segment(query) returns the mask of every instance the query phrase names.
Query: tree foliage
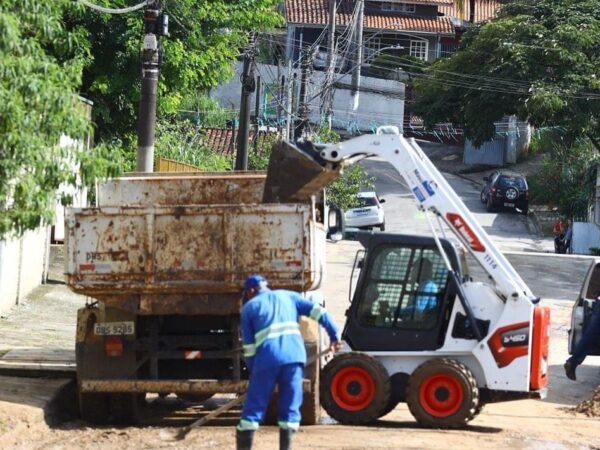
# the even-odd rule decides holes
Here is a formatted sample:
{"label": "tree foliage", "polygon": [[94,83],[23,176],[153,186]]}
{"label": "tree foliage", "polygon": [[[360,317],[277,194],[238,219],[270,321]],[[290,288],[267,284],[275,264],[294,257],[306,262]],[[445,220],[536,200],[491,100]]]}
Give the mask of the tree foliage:
{"label": "tree foliage", "polygon": [[[66,31],[61,22],[62,13],[73,4],[65,0],[46,1],[38,0],[0,0],[0,239],[12,233],[20,234],[24,231],[52,221],[57,198],[57,190],[63,183],[75,185],[111,171],[114,167],[102,152],[84,153],[78,145],[59,145],[62,136],[83,139],[90,130],[85,110],[78,94],[83,66],[86,62],[85,44],[80,43],[80,30]],[[76,168],[81,168],[84,179],[78,178]]]}
{"label": "tree foliage", "polygon": [[[172,0],[163,3],[170,20],[170,35],[162,39],[163,55],[159,84],[158,117],[175,113],[186,99],[215,86],[233,75],[232,65],[245,45],[250,32],[264,30],[281,23],[281,18],[275,11],[276,0]],[[140,52],[143,33],[143,14],[139,12],[122,15],[107,15],[87,9],[67,15],[67,21],[71,27],[84,27],[91,44],[92,63],[84,69],[82,93],[95,102],[94,118],[97,128],[97,136],[101,139],[117,137],[133,137],[137,122],[137,111],[140,93]],[[98,4],[109,4],[113,7],[131,5],[127,0],[97,0]]]}
{"label": "tree foliage", "polygon": [[[340,209],[343,211],[359,206],[357,194],[362,191],[374,189],[374,184],[375,178],[368,175],[362,166],[358,164],[354,164],[345,168],[341,176],[326,187],[326,197],[328,206]],[[318,143],[338,143],[340,140],[340,135],[334,131],[330,130],[326,125],[323,125],[313,133],[312,139]]]}
{"label": "tree foliage", "polygon": [[537,203],[543,203],[558,206],[559,211],[566,217],[572,217],[587,218],[589,208],[595,199],[597,166],[600,162],[600,156],[587,139],[578,139],[574,145],[568,147],[560,143],[555,144],[549,153],[544,156],[544,160],[541,170],[529,179],[531,197],[535,199]]}
{"label": "tree foliage", "polygon": [[600,149],[600,3],[596,0],[516,0],[506,4],[500,9],[498,18],[484,25],[472,27],[464,36],[459,51],[450,58],[437,60],[426,72],[426,76],[414,85],[419,95],[413,111],[423,117],[426,126],[431,127],[436,123],[450,121],[464,125],[466,136],[478,145],[495,135],[494,122],[507,115],[514,115],[536,127],[564,127],[566,139],[572,141],[585,134]]}

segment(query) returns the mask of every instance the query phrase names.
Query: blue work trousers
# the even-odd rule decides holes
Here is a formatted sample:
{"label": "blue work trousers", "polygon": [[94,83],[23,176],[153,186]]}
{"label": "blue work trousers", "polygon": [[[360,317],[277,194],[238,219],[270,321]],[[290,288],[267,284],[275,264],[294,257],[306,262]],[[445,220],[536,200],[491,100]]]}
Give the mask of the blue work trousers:
{"label": "blue work trousers", "polygon": [[600,301],[596,301],[593,307],[591,318],[581,338],[575,347],[572,355],[568,361],[575,367],[581,364],[584,360],[593,346],[600,344]]}
{"label": "blue work trousers", "polygon": [[304,365],[300,363],[292,363],[266,370],[254,370],[251,374],[246,400],[244,404],[242,415],[238,430],[256,430],[263,419],[275,386],[278,385],[278,399],[277,412],[278,424],[281,428],[297,430],[301,419],[300,409],[303,399],[303,373]]}

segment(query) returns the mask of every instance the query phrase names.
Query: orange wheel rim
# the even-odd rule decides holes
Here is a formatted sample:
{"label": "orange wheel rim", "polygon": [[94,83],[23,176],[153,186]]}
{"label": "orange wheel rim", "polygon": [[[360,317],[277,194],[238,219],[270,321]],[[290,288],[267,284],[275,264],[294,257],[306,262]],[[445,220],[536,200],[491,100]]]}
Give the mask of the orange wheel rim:
{"label": "orange wheel rim", "polygon": [[440,418],[448,417],[457,412],[463,403],[464,397],[463,387],[455,377],[444,374],[436,374],[425,379],[420,386],[419,397],[420,404],[426,412],[432,416]]}
{"label": "orange wheel rim", "polygon": [[349,411],[358,411],[364,409],[373,401],[375,394],[375,383],[372,377],[366,370],[359,367],[352,366],[343,368],[334,375],[331,385],[331,394],[336,404],[343,409]]}

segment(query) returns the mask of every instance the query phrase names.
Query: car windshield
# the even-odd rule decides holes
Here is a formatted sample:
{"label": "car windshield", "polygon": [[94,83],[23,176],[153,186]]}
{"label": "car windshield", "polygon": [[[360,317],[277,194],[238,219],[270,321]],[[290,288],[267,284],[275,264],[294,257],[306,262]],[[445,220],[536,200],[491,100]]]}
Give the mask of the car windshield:
{"label": "car windshield", "polygon": [[356,208],[362,208],[366,207],[377,206],[378,203],[375,197],[359,197],[357,200],[357,204]]}
{"label": "car windshield", "polygon": [[519,189],[526,189],[527,187],[525,181],[522,177],[512,176],[500,176],[498,183],[498,187],[503,188],[515,187]]}

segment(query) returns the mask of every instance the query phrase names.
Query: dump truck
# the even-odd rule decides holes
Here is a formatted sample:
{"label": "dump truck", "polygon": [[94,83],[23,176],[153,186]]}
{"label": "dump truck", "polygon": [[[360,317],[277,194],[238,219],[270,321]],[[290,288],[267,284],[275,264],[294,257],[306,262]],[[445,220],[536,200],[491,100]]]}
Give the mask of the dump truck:
{"label": "dump truck", "polygon": [[[77,383],[81,418],[92,423],[131,423],[137,421],[147,393],[176,394],[186,400],[203,401],[218,393],[240,394],[246,391],[248,374],[243,361],[240,337],[241,290],[245,277],[258,272],[268,279],[271,287],[299,291],[312,301],[324,303],[320,290],[325,274],[325,230],[323,204],[315,194],[328,180],[307,189],[293,189],[286,194],[286,187],[267,182],[266,174],[258,172],[224,172],[220,173],[131,174],[101,183],[97,191],[97,206],[69,209],[66,218],[66,274],[68,287],[88,297],[87,305],[78,311],[76,341]],[[319,420],[319,354],[322,343],[319,327],[313,322],[301,322],[309,358],[317,361],[305,369],[303,423],[314,424]]]}

